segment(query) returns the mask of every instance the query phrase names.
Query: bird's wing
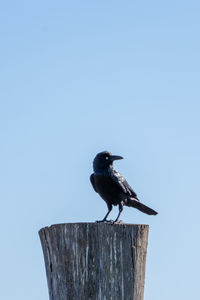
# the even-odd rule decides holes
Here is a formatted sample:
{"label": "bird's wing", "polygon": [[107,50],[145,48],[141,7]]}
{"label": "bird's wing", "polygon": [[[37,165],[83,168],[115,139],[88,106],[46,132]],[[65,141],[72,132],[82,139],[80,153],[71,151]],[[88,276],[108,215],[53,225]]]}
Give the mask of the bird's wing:
{"label": "bird's wing", "polygon": [[95,173],[91,174],[90,179],[92,185],[95,191],[97,192],[97,191],[95,187],[94,174]]}
{"label": "bird's wing", "polygon": [[131,187],[123,176],[118,172],[114,170],[114,172],[112,176],[112,177],[116,183],[117,183],[124,192],[125,193],[134,198],[138,200],[137,195]]}

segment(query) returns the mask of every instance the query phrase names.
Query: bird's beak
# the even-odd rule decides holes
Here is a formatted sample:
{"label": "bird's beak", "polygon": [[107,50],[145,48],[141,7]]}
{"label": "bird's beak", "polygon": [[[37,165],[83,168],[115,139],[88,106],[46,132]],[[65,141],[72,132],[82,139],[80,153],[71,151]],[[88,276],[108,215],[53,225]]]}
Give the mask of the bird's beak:
{"label": "bird's beak", "polygon": [[112,155],[110,158],[111,161],[123,159],[123,157],[115,155]]}

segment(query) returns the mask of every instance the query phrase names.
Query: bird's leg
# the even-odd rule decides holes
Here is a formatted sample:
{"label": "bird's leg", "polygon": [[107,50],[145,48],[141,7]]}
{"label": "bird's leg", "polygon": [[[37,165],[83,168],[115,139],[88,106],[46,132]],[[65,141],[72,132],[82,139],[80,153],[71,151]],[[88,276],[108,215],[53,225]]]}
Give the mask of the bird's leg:
{"label": "bird's leg", "polygon": [[107,220],[106,220],[108,216],[112,209],[112,205],[111,204],[107,204],[108,208],[108,212],[107,213],[103,219],[104,220],[96,221],[98,223],[103,222],[107,222]]}
{"label": "bird's leg", "polygon": [[119,212],[117,217],[115,221],[113,222],[116,223],[117,223],[121,213],[123,210],[123,204],[124,206],[123,200],[119,205]]}

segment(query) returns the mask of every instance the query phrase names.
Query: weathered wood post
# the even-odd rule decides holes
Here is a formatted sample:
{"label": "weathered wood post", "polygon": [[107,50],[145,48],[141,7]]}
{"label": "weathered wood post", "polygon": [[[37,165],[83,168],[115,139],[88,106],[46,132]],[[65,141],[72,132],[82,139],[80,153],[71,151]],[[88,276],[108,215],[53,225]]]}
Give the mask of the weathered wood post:
{"label": "weathered wood post", "polygon": [[102,223],[71,223],[54,225],[48,227],[42,228],[39,232],[43,250],[47,277],[50,300],[130,300],[142,300],[144,291],[145,268],[146,254],[148,235],[148,225],[117,224],[113,225]]}

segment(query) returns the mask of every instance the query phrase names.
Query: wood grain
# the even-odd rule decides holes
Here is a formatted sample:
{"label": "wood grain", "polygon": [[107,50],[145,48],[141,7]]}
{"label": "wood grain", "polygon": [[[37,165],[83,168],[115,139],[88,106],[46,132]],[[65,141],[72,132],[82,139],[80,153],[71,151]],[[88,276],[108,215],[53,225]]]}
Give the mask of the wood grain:
{"label": "wood grain", "polygon": [[119,300],[142,300],[144,292],[145,266],[148,236],[148,225],[118,224],[113,225],[101,223],[69,223],[67,224],[59,224],[48,227],[42,228],[39,232],[43,250],[45,263],[50,300]]}

